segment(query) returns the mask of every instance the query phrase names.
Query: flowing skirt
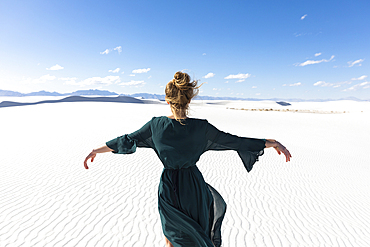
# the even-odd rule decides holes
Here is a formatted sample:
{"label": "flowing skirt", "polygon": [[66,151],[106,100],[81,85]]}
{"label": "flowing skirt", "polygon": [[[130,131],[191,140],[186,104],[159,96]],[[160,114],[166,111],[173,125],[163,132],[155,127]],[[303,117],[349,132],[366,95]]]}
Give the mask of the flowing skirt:
{"label": "flowing skirt", "polygon": [[216,247],[221,246],[221,226],[226,210],[226,203],[218,192],[211,186],[207,184],[198,168],[195,165],[188,168],[178,169],[164,169],[161,178],[159,186],[158,205],[162,226],[163,232],[166,237],[175,247],[182,246],[187,246],[192,247],[197,246]]}

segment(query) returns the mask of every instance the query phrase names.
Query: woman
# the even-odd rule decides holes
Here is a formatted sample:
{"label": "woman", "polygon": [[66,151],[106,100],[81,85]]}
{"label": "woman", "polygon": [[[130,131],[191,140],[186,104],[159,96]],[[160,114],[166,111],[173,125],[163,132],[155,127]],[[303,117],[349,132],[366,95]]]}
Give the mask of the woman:
{"label": "woman", "polygon": [[173,115],[166,117],[154,117],[139,130],[131,134],[121,136],[107,142],[105,146],[94,150],[85,158],[84,165],[88,170],[87,162],[90,158],[93,161],[97,153],[111,152],[122,154],[134,153],[137,147],[153,148],[164,166],[159,186],[158,199],[158,205],[162,227],[167,247],[176,246],[221,246],[221,224],[226,211],[226,204],[218,192],[204,181],[203,177],[196,165],[202,153],[208,150],[236,150],[248,172],[252,169],[253,165],[263,153],[264,148],[274,147],[279,154],[283,153],[286,157],[286,162],[290,161],[291,156],[288,150],[277,141],[269,139],[258,139],[239,137],[220,131],[205,120],[188,118],[188,109],[191,99],[196,96],[198,92],[197,81],[191,81],[188,73],[176,72],[173,79],[167,84],[165,91],[166,95],[165,99],[170,106]]}

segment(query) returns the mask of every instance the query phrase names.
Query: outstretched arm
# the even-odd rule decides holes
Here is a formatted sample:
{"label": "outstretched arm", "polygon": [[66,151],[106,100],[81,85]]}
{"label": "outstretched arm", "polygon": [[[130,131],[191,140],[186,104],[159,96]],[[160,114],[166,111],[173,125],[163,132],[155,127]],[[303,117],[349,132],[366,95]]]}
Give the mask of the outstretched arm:
{"label": "outstretched arm", "polygon": [[279,155],[282,153],[284,154],[286,158],[286,162],[290,161],[291,156],[292,157],[289,151],[290,150],[287,150],[285,146],[284,146],[280,143],[277,141],[273,139],[266,139],[265,148],[269,148],[272,147],[277,151]]}
{"label": "outstretched arm", "polygon": [[95,157],[97,153],[101,153],[110,152],[114,150],[112,149],[105,145],[106,146],[103,146],[97,149],[93,149],[89,155],[85,158],[84,165],[85,169],[88,169],[87,162],[90,158],[92,163],[93,162]]}

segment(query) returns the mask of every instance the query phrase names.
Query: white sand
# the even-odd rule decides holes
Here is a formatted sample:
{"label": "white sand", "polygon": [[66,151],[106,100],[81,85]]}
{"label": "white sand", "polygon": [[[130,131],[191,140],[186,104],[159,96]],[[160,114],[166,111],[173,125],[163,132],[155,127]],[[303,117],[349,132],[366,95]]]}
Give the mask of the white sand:
{"label": "white sand", "polygon": [[[80,102],[0,108],[0,246],[164,246],[163,238],[157,206],[157,187],[163,166],[151,149],[139,149],[134,155],[100,154],[86,171],[83,166],[83,160],[90,151],[117,136],[135,131],[153,116],[169,115],[168,105]],[[321,114],[278,112],[258,112],[225,109],[229,107],[281,107],[272,102],[235,102],[213,105],[197,101],[192,105],[192,117],[206,118],[218,128],[237,135],[261,138],[275,138],[287,146],[293,155],[292,161],[287,163],[272,150],[267,150],[251,172],[247,174],[235,151],[208,152],[202,156],[198,165],[206,180],[222,194],[229,207],[223,225],[223,246],[370,246],[370,155],[368,150],[370,137],[369,125],[370,121],[369,102],[294,103],[296,108],[350,111],[344,114]]]}

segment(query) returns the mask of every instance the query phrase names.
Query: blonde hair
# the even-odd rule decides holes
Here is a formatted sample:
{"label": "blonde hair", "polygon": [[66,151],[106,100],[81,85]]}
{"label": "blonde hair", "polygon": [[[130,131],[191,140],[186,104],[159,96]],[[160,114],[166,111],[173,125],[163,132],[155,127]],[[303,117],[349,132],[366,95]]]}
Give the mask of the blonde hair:
{"label": "blonde hair", "polygon": [[165,90],[165,95],[166,93],[165,99],[170,105],[172,111],[175,117],[175,119],[181,123],[181,119],[178,119],[178,117],[183,115],[187,116],[188,114],[189,104],[192,98],[194,98],[199,92],[199,87],[197,87],[197,80],[191,81],[189,74],[185,73],[179,71],[175,73],[174,77],[171,81],[167,83]]}

